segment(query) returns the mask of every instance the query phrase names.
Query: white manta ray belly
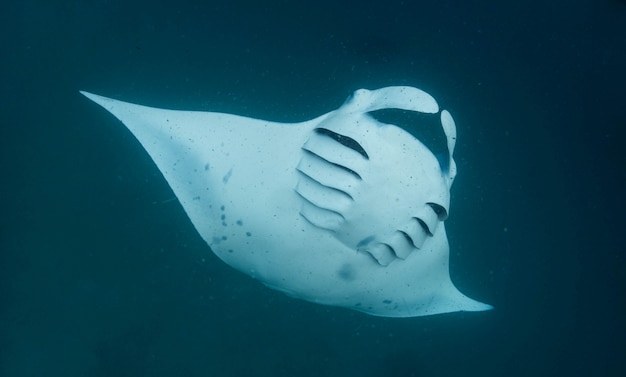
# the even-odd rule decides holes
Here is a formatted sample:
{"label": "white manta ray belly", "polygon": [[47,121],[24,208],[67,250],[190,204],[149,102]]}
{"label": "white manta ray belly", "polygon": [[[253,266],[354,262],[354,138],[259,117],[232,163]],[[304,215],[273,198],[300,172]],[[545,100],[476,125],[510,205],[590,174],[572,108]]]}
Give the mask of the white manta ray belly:
{"label": "white manta ray belly", "polygon": [[[378,316],[399,317],[421,316],[448,312],[489,310],[491,306],[473,300],[460,293],[451,282],[448,269],[449,248],[444,223],[449,211],[449,192],[457,169],[452,156],[456,139],[455,126],[451,116],[427,93],[413,87],[389,87],[376,90],[358,90],[338,109],[307,122],[284,124],[219,113],[165,110],[136,105],[88,93],[80,92],[113,114],[136,136],[163,174],[197,230],[218,257],[228,264],[273,288],[309,301],[350,308]],[[395,123],[386,123],[378,119],[387,110],[430,116],[441,126],[446,138],[447,154],[442,162],[421,141]]]}

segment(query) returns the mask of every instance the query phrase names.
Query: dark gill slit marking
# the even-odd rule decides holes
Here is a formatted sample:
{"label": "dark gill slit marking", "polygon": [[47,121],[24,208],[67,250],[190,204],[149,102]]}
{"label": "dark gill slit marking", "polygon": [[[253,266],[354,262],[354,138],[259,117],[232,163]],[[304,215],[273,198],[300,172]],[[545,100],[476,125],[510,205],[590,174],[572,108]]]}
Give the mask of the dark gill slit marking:
{"label": "dark gill slit marking", "polygon": [[359,143],[355,140],[347,136],[345,136],[324,128],[316,128],[315,130],[318,134],[327,136],[333,139],[343,145],[361,154],[364,158],[369,160],[369,157],[367,153]]}
{"label": "dark gill slit marking", "polygon": [[307,222],[313,226],[314,226],[317,228],[321,229],[335,233],[336,231],[330,228],[324,227],[314,223],[310,220],[301,212],[299,212],[300,216]]}
{"label": "dark gill slit marking", "polygon": [[409,234],[401,230],[398,230],[406,239],[410,244],[412,247],[417,249],[417,247],[412,239],[409,235]]}
{"label": "dark gill slit marking", "polygon": [[[294,190],[297,194],[300,197],[308,203],[321,210],[333,213],[341,217],[344,222],[345,220],[345,216],[340,213],[334,210],[322,207],[319,205],[311,201],[296,190]],[[305,216],[300,212],[301,215],[305,218],[307,217]]]}
{"label": "dark gill slit marking", "polygon": [[327,163],[344,170],[352,174],[357,178],[360,180],[362,180],[361,176],[356,172],[349,168],[339,164],[330,161],[325,159],[314,152],[302,146],[302,150]]}
{"label": "dark gill slit marking", "polygon": [[438,218],[440,221],[444,221],[447,217],[447,212],[444,207],[435,203],[429,202],[431,203],[427,203],[433,210],[436,214]]}
{"label": "dark gill slit marking", "polygon": [[297,168],[296,167],[297,172],[307,179],[311,180],[312,181],[316,184],[324,188],[332,190],[340,193],[343,194],[353,201],[354,201],[353,197],[348,193],[344,191],[337,188],[326,185],[320,182],[312,177],[308,175],[304,172]]}
{"label": "dark gill slit marking", "polygon": [[380,243],[385,246],[391,251],[395,258],[396,258],[400,259],[394,248],[390,245],[386,243]]}
{"label": "dark gill slit marking", "polygon": [[416,220],[417,220],[420,225],[423,229],[429,236],[433,236],[433,235],[428,226],[422,219],[416,217],[412,217]]}

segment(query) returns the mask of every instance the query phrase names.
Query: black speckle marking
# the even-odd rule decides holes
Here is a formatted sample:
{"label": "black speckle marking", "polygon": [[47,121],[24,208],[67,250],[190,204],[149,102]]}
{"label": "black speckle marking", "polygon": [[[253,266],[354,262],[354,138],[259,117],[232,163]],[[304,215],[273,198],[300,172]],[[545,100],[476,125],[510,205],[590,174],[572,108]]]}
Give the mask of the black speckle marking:
{"label": "black speckle marking", "polygon": [[236,223],[237,225],[242,226],[243,224],[242,220],[237,220]]}
{"label": "black speckle marking", "polygon": [[227,240],[227,237],[226,236],[222,236],[221,239],[222,240]]}
{"label": "black speckle marking", "polygon": [[251,232],[246,232],[246,236],[249,237],[251,237],[252,233],[251,235]]}
{"label": "black speckle marking", "polygon": [[213,237],[212,242],[213,244],[218,245],[221,243],[222,239],[221,239],[217,237]]}
{"label": "black speckle marking", "polygon": [[349,264],[344,264],[337,273],[340,278],[345,281],[353,281],[355,278],[355,272],[353,266]]}
{"label": "black speckle marking", "polygon": [[385,304],[391,304],[392,302],[391,300],[388,299],[381,301]]}
{"label": "black speckle marking", "polygon": [[209,164],[207,164],[209,163],[205,164],[204,169],[206,171],[210,170],[209,169]]}
{"label": "black speckle marking", "polygon": [[358,242],[357,247],[357,249],[361,248],[367,245],[376,239],[374,235],[371,235],[367,237]]}
{"label": "black speckle marking", "polygon": [[222,226],[225,227],[227,227],[227,223],[226,222],[222,222]]}
{"label": "black speckle marking", "polygon": [[225,214],[222,214],[221,216],[221,220],[225,220]]}
{"label": "black speckle marking", "polygon": [[223,204],[220,208],[221,211],[224,211],[225,210],[225,206]]}
{"label": "black speckle marking", "polygon": [[196,201],[200,200],[200,196],[194,196],[192,200]]}
{"label": "black speckle marking", "polygon": [[229,253],[233,253],[233,250],[231,249],[228,250]]}

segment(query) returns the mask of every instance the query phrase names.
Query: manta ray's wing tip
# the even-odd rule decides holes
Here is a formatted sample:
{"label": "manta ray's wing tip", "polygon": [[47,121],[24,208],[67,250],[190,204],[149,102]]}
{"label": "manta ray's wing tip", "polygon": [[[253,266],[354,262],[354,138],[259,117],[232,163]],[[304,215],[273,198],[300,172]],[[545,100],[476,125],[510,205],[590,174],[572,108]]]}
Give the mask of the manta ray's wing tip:
{"label": "manta ray's wing tip", "polygon": [[102,97],[92,93],[86,91],[80,90],[79,89],[79,93],[91,100],[94,101],[95,101],[99,98],[103,98]]}
{"label": "manta ray's wing tip", "polygon": [[122,103],[122,102],[114,99],[99,95],[95,94],[85,91],[79,90],[79,93],[83,95],[92,101],[101,106],[107,110],[113,113],[117,116],[113,110],[113,106],[117,104],[118,105]]}
{"label": "manta ray's wing tip", "polygon": [[454,298],[449,311],[477,312],[493,310],[494,308],[492,305],[481,302],[468,297],[463,294],[459,292],[459,294]]}
{"label": "manta ray's wing tip", "polygon": [[494,308],[494,306],[487,304],[481,302],[475,301],[474,305],[464,310],[465,311],[476,311],[474,312],[482,311],[486,311],[493,310]]}

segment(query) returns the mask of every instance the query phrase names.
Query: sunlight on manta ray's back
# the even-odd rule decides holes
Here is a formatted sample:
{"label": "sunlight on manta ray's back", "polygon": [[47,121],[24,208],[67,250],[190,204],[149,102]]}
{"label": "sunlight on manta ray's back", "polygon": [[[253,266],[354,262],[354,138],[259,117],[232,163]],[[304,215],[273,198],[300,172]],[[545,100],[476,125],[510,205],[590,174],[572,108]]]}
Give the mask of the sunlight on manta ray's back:
{"label": "sunlight on manta ray's back", "polygon": [[[372,90],[358,89],[340,108],[308,121],[286,124],[221,113],[158,109],[124,102],[85,92],[80,92],[117,117],[136,137],[157,165],[199,233],[218,257],[231,266],[286,294],[316,303],[345,307],[378,316],[409,317],[459,311],[484,311],[492,307],[467,297],[457,290],[449,276],[449,248],[444,223],[450,212],[450,189],[457,171],[453,156],[456,139],[455,122],[448,111],[441,110],[433,97],[414,87],[398,86]],[[386,115],[399,111],[406,115],[415,114],[435,122],[445,135],[444,156],[439,158],[400,122]]]}

